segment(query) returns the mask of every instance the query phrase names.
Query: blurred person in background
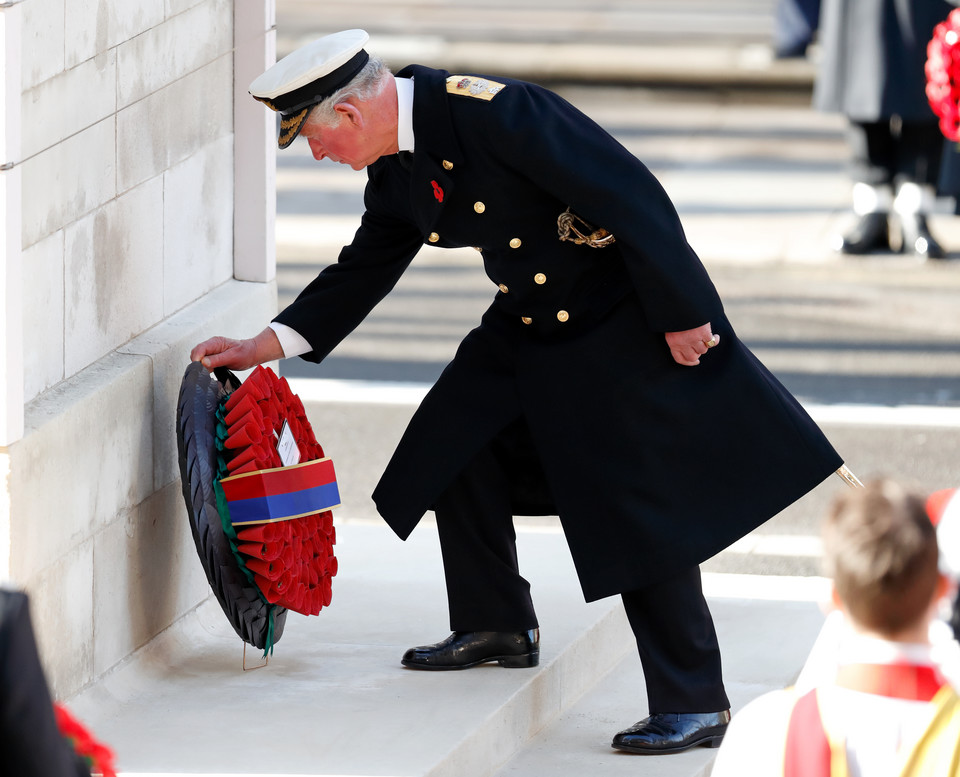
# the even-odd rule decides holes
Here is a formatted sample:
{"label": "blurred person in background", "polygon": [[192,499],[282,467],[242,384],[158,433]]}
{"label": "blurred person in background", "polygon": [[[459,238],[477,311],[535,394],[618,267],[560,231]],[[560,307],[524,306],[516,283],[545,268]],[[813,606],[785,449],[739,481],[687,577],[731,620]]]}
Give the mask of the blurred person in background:
{"label": "blurred person in background", "polygon": [[832,583],[832,600],[843,616],[843,634],[826,662],[820,662],[812,687],[799,680],[797,686],[763,695],[748,704],[733,718],[713,768],[712,777],[744,777],[768,775],[807,777],[954,777],[960,774],[960,699],[935,657],[930,635],[940,606],[952,583],[938,568],[937,533],[927,514],[923,498],[890,479],[881,479],[846,493],[833,502],[824,523],[824,565]]}
{"label": "blurred person in background", "polygon": [[84,759],[78,756],[59,728],[53,704],[38,653],[30,616],[28,597],[23,592],[0,588],[0,774],[21,777],[90,777],[90,771]]}
{"label": "blurred person in background", "polygon": [[805,57],[808,49],[816,36],[820,11],[820,0],[778,0],[775,8],[774,25],[774,50],[776,58],[783,59]]}
{"label": "blurred person in background", "polygon": [[852,205],[856,220],[848,232],[835,238],[834,247],[842,253],[858,255],[891,250],[925,259],[943,259],[946,253],[929,230],[927,218],[934,204],[945,143],[925,93],[926,48],[936,25],[945,19],[953,6],[945,0],[823,0],[819,33],[821,57],[814,93],[814,106],[821,111],[842,113],[848,120],[848,134],[851,151]]}

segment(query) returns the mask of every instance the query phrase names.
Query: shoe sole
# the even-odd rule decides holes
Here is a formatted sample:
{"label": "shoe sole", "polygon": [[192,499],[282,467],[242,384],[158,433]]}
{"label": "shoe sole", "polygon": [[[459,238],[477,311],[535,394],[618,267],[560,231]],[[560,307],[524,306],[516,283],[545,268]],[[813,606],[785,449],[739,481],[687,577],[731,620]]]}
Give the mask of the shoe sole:
{"label": "shoe sole", "polygon": [[613,744],[613,748],[629,753],[649,755],[668,754],[682,752],[700,746],[711,748],[719,748],[723,739],[723,734],[718,735],[709,736],[678,747],[665,747],[661,748],[655,747],[636,746]]}
{"label": "shoe sole", "polygon": [[493,656],[469,663],[463,664],[449,664],[445,665],[429,664],[412,661],[401,660],[401,664],[408,668],[432,671],[446,671],[467,669],[486,663],[497,662],[501,667],[510,668],[532,668],[539,665],[539,652],[520,655],[510,656]]}

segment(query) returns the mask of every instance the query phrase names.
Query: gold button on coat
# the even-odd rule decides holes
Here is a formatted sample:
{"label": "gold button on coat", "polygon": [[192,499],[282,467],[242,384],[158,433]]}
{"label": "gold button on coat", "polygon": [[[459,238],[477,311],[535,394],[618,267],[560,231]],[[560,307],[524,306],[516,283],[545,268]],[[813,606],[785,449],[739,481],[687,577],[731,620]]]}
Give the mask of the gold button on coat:
{"label": "gold button on coat", "polygon": [[482,214],[485,210],[485,205],[482,201],[477,201],[474,205],[474,209],[478,214]]}
{"label": "gold button on coat", "polygon": [[482,253],[483,249],[483,248],[479,246],[475,246],[472,248],[478,252]]}
{"label": "gold button on coat", "polygon": [[534,276],[534,280],[536,284],[541,285],[546,282],[546,275],[543,273],[538,273]]}
{"label": "gold button on coat", "polygon": [[454,167],[453,163],[447,160],[443,160],[442,165],[446,170],[450,170]]}
{"label": "gold button on coat", "polygon": [[532,319],[533,318],[524,316],[520,318],[523,323],[528,325],[532,323]]}
{"label": "gold button on coat", "polygon": [[500,285],[499,283],[499,289],[502,293],[506,294],[509,290],[507,286],[505,284],[501,283]]}
{"label": "gold button on coat", "polygon": [[561,322],[566,322],[569,318],[569,313],[564,310],[560,310],[557,314],[557,319]]}
{"label": "gold button on coat", "polygon": [[428,238],[428,242],[435,243],[439,241],[440,237],[437,232],[431,232]]}
{"label": "gold button on coat", "polygon": [[521,247],[522,241],[518,238],[514,238],[509,241],[510,247],[515,249]]}

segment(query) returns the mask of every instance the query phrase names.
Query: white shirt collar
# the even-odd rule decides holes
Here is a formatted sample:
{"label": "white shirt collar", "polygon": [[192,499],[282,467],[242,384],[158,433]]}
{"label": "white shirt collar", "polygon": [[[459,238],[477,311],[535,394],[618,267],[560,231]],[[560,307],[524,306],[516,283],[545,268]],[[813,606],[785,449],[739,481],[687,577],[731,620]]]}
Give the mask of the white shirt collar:
{"label": "white shirt collar", "polygon": [[414,151],[413,115],[413,102],[414,90],[412,78],[394,78],[397,91],[398,105],[398,151]]}
{"label": "white shirt collar", "polygon": [[907,663],[921,665],[932,664],[932,647],[928,644],[898,643],[858,634],[848,627],[841,643],[838,658],[839,664],[858,663],[884,664]]}

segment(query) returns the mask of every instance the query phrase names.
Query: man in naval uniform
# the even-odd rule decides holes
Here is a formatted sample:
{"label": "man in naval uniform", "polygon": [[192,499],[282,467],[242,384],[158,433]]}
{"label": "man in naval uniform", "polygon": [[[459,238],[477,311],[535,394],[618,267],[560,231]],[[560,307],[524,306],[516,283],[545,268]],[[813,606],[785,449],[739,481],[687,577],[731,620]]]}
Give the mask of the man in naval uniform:
{"label": "man in naval uniform", "polygon": [[796,401],[737,339],[702,263],[686,241],[675,209],[654,176],[604,130],[555,94],[531,84],[411,66],[394,75],[363,49],[367,34],[354,30],[331,35],[290,54],[252,83],[251,94],[281,114],[279,146],[287,147],[299,133],[316,156],[367,170],[364,214],[354,240],[263,332],[248,341],[214,337],[193,348],[192,360],[239,369],[286,356],[320,362],[392,288],[421,246],[475,246],[496,291],[492,303],[417,410],[373,494],[379,513],[405,539],[426,511],[434,510],[439,528],[453,634],[443,641],[406,651],[401,664],[414,669],[449,670],[495,661],[508,668],[537,666],[540,630],[527,583],[518,571],[513,515],[559,515],[587,601],[620,594],[636,637],[646,682],[650,716],[615,736],[613,746],[630,752],[660,753],[719,743],[730,717],[714,626],[701,590],[699,564],[803,495],[843,462]]}

